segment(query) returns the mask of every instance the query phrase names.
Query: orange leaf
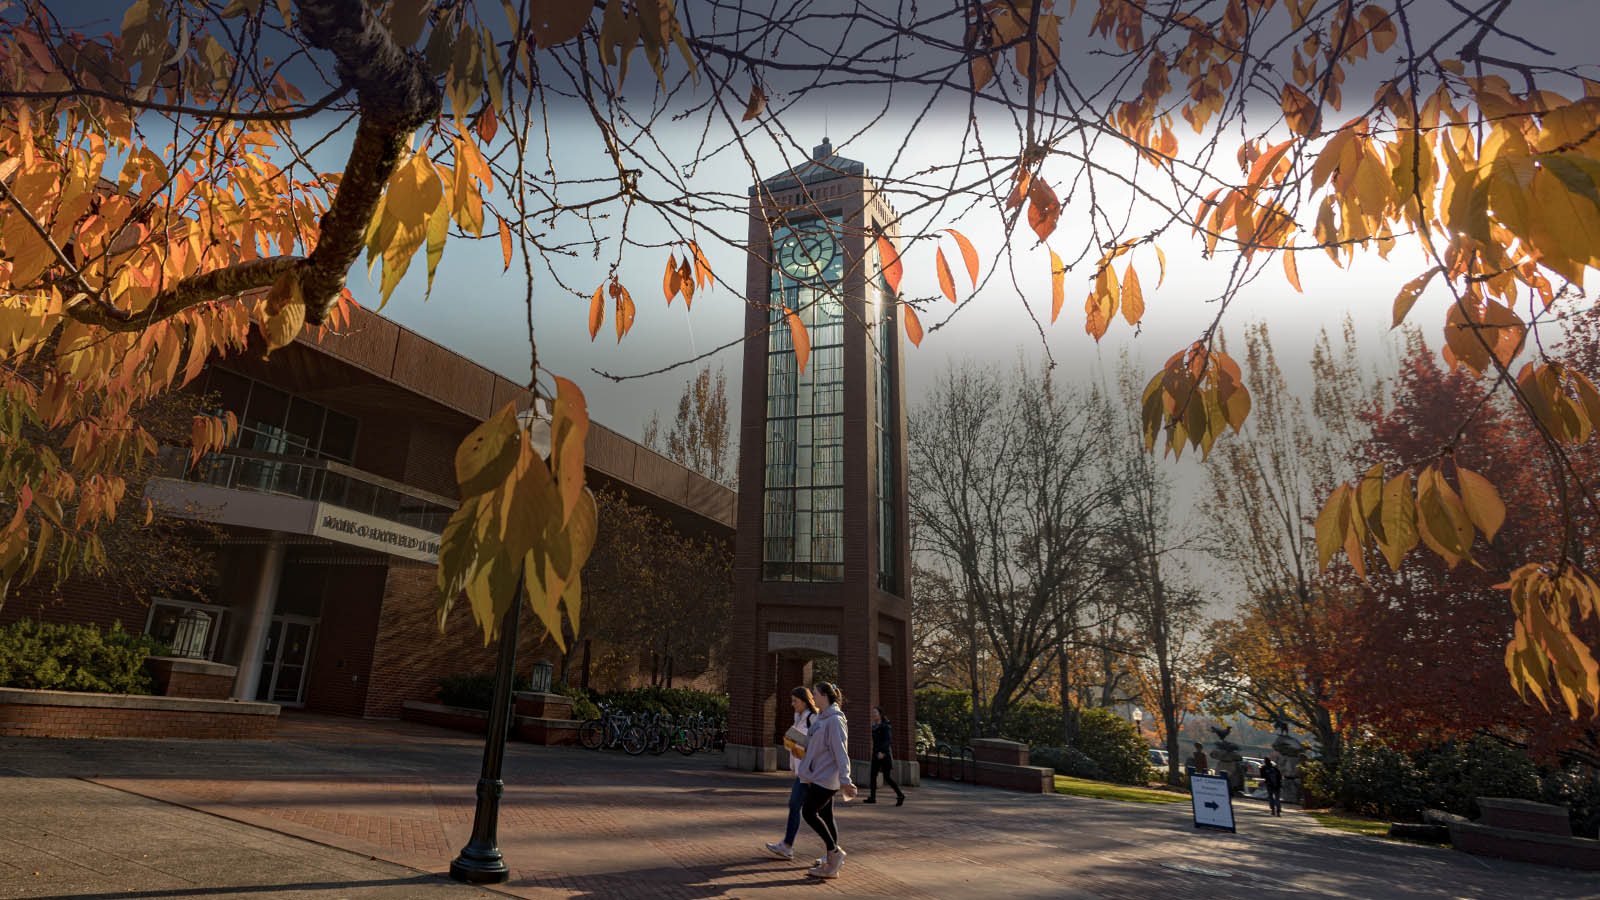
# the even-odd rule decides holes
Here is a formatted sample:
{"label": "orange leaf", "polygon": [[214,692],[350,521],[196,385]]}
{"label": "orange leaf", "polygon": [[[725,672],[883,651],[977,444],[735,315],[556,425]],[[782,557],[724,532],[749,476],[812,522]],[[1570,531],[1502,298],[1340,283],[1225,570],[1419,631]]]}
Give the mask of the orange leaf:
{"label": "orange leaf", "polygon": [[680,273],[675,256],[669,252],[663,279],[663,292],[667,303],[669,307],[679,292],[681,287]]}
{"label": "orange leaf", "polygon": [[903,268],[899,255],[888,240],[880,235],[877,240],[883,275],[891,293],[898,294],[903,272]]}
{"label": "orange leaf", "polygon": [[686,302],[686,307],[692,308],[692,301],[695,290],[695,281],[689,260],[685,258],[679,269],[678,276],[679,283]]}
{"label": "orange leaf", "polygon": [[1126,268],[1122,286],[1121,302],[1123,316],[1130,325],[1138,325],[1144,312],[1144,303],[1141,286],[1136,272],[1130,263]]}
{"label": "orange leaf", "polygon": [[953,303],[957,302],[953,278],[950,268],[941,247],[936,252],[936,272],[941,290],[948,299]]}
{"label": "orange leaf", "polygon": [[629,293],[618,280],[613,279],[610,288],[610,294],[616,304],[616,318],[615,322],[618,344],[632,326],[636,311],[635,305]]}
{"label": "orange leaf", "polygon": [[747,105],[741,121],[748,121],[759,116],[766,106],[766,98],[758,83],[752,82],[751,91]]}
{"label": "orange leaf", "polygon": [[1014,186],[1007,199],[1006,204],[1006,210],[1020,208],[1028,194],[1031,176],[1026,170],[1019,169],[1013,176]]}
{"label": "orange leaf", "polygon": [[1065,270],[1063,262],[1055,252],[1051,249],[1052,303],[1051,322],[1054,323],[1059,315],[1064,302],[1064,280]]}
{"label": "orange leaf", "polygon": [[797,313],[785,306],[783,311],[789,325],[798,365],[798,370],[802,375],[805,371],[809,358],[810,348],[809,339],[804,325]]}
{"label": "orange leaf", "polygon": [[975,290],[980,270],[978,253],[972,243],[960,232],[954,229],[945,229],[956,241]]}
{"label": "orange leaf", "polygon": [[714,280],[712,269],[697,242],[691,241],[690,245],[693,255],[693,269],[696,285],[703,289],[713,286]]}
{"label": "orange leaf", "polygon": [[1303,292],[1298,272],[1294,251],[1286,249],[1282,251],[1284,271],[1287,279],[1297,292]]}
{"label": "orange leaf", "polygon": [[924,334],[920,321],[914,309],[908,304],[902,304],[902,308],[905,314],[904,322],[907,335],[915,347],[919,346]]}
{"label": "orange leaf", "polygon": [[604,306],[603,301],[603,292],[604,284],[596,289],[592,297],[589,315],[589,328],[592,342],[596,337],[603,321]]}
{"label": "orange leaf", "polygon": [[1303,92],[1291,85],[1284,84],[1281,94],[1281,106],[1284,113],[1286,122],[1293,132],[1304,136],[1310,136],[1316,132],[1319,115],[1318,105]]}
{"label": "orange leaf", "polygon": [[504,218],[497,215],[499,223],[499,235],[504,263],[503,271],[508,271],[513,257],[513,249],[512,236],[508,225]]}
{"label": "orange leaf", "polygon": [[1055,193],[1042,178],[1034,178],[1029,188],[1028,222],[1038,236],[1041,242],[1047,239],[1056,228],[1061,212],[1061,206]]}

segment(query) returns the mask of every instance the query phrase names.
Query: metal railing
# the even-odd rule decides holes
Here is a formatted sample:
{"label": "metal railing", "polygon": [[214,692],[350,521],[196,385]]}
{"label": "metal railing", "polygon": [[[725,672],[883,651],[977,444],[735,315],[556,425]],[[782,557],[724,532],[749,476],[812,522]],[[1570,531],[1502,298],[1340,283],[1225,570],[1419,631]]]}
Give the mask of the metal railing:
{"label": "metal railing", "polygon": [[198,484],[286,496],[326,503],[440,534],[455,509],[417,492],[407,491],[391,482],[330,460],[284,456],[232,448],[205,456],[191,469],[186,449],[171,447],[161,449],[162,471],[168,477]]}
{"label": "metal railing", "polygon": [[977,778],[976,760],[971,746],[956,748],[946,743],[919,746],[918,759],[920,776],[926,778],[976,783]]}

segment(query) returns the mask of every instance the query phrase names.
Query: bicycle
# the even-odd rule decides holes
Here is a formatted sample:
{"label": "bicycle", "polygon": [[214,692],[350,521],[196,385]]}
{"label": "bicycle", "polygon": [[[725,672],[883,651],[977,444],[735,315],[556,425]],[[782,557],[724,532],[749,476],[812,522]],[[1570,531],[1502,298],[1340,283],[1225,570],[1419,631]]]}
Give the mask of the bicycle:
{"label": "bicycle", "polygon": [[623,743],[627,733],[633,724],[630,716],[601,707],[601,717],[588,720],[580,727],[580,740],[583,746],[591,750],[614,749]]}

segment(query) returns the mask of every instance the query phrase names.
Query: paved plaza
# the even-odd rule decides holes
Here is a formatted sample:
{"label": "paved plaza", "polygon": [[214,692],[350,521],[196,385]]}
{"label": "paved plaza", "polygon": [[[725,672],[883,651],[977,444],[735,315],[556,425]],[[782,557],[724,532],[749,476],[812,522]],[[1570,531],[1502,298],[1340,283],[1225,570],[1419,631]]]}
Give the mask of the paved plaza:
{"label": "paved plaza", "polygon": [[[440,876],[470,831],[481,739],[420,726],[297,715],[286,716],[274,741],[0,740],[0,897],[109,898],[467,898],[771,898],[844,896],[910,898],[1438,898],[1600,898],[1600,879],[1587,874],[1482,859],[1443,849],[1393,843],[1327,830],[1295,812],[1272,820],[1255,804],[1240,805],[1238,835],[1194,831],[1186,805],[1155,806],[1060,796],[1032,796],[939,783],[912,790],[906,806],[845,804],[838,812],[843,844],[850,853],[843,879],[827,883],[806,878],[802,866],[758,855],[762,841],[780,838],[788,784],[781,776],[727,772],[712,757],[641,757],[512,744],[508,750],[500,839],[514,878],[493,890],[455,884]],[[814,836],[803,830],[798,848],[808,859],[820,849]]]}

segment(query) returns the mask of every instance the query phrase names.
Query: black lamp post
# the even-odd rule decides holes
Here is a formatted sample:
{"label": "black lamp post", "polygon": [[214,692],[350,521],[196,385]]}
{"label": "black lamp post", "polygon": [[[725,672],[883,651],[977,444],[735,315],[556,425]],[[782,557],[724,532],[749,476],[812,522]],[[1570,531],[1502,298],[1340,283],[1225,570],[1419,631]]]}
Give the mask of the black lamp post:
{"label": "black lamp post", "polygon": [[514,667],[522,598],[519,579],[518,595],[502,619],[495,683],[480,778],[477,784],[477,801],[471,838],[450,866],[449,874],[454,880],[475,883],[502,883],[509,880],[510,873],[497,842],[498,815],[503,788],[501,773],[509,722]]}
{"label": "black lamp post", "polygon": [[[517,595],[502,619],[495,683],[489,718],[481,773],[477,788],[477,798],[472,835],[450,867],[450,876],[455,880],[474,883],[504,883],[511,876],[497,842],[498,813],[503,790],[502,765],[508,733],[517,639],[525,584],[519,573]],[[549,457],[551,449],[551,432],[547,404],[537,399],[532,407],[518,414],[518,420],[533,448],[542,457]]]}

